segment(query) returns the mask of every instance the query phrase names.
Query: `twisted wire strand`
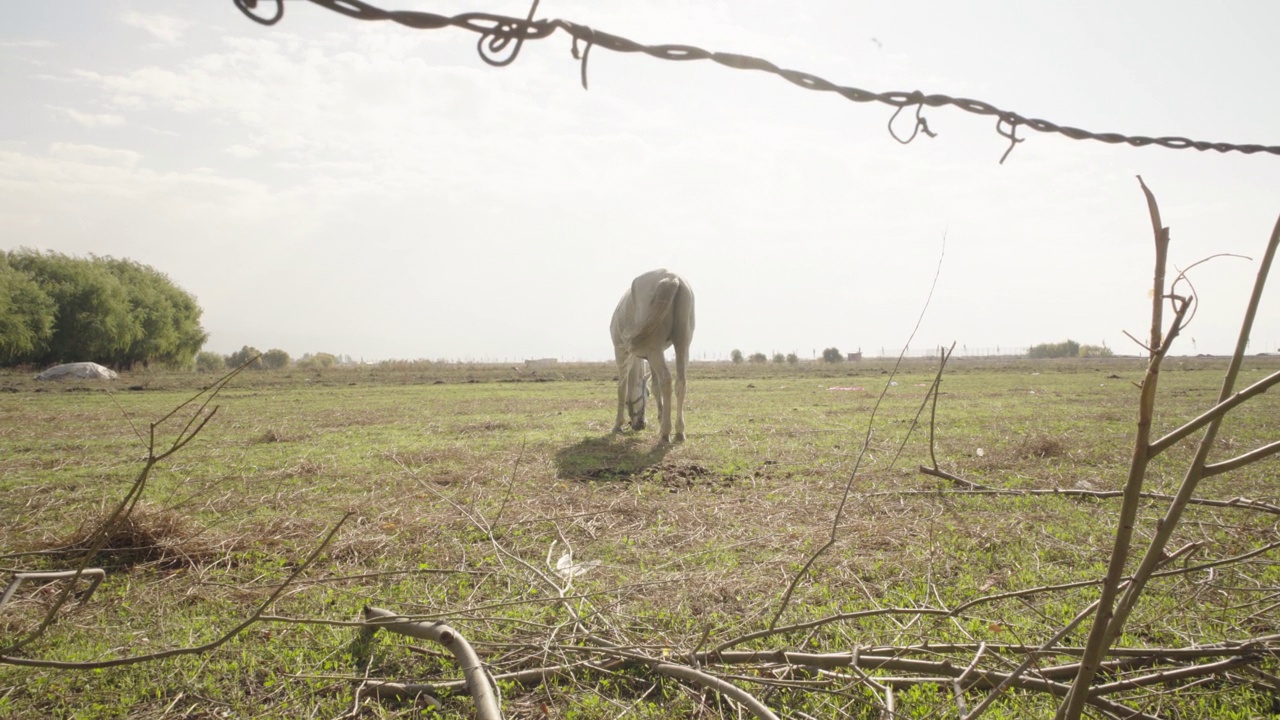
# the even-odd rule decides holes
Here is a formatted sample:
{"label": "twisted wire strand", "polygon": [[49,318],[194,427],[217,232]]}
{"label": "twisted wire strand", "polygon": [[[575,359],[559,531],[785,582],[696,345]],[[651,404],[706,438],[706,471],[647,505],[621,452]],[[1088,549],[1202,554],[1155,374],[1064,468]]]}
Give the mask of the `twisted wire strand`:
{"label": "twisted wire strand", "polygon": [[[1026,139],[1016,136],[1020,126],[1042,133],[1056,133],[1075,140],[1087,140],[1138,147],[1155,146],[1171,149],[1280,155],[1280,146],[1203,141],[1176,136],[1150,137],[1108,132],[1094,132],[1008,111],[981,100],[915,91],[893,91],[877,93],[850,86],[841,86],[812,74],[780,67],[767,60],[749,55],[709,51],[695,46],[676,44],[645,45],[620,36],[561,19],[533,19],[539,2],[534,1],[527,18],[472,12],[448,16],[422,11],[386,10],[360,0],[306,0],[314,4],[354,19],[369,21],[391,21],[409,28],[427,30],[455,27],[481,35],[476,48],[482,60],[494,66],[507,66],[515,60],[524,41],[545,39],[559,30],[573,37],[573,56],[581,62],[581,83],[587,88],[587,59],[593,45],[619,53],[640,53],[668,61],[708,60],[735,70],[752,70],[770,73],[808,90],[835,93],[854,103],[878,102],[896,108],[895,117],[903,108],[916,106],[915,128],[905,141],[894,132],[892,118],[888,129],[897,142],[910,143],[920,132],[935,137],[921,113],[924,107],[952,106],[969,113],[996,118],[996,133],[1009,140],[1009,146],[999,162],[1003,163],[1015,146]],[[262,25],[274,25],[283,18],[284,0],[262,0],[266,4],[275,4],[274,13],[268,16],[255,13],[259,0],[232,0],[244,14]],[[578,43],[585,45],[579,54]]]}

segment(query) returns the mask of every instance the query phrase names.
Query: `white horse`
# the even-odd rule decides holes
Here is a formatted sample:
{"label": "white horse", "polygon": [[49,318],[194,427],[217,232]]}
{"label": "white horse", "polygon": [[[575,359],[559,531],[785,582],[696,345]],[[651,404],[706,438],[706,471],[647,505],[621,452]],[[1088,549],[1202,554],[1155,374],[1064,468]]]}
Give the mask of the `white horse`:
{"label": "white horse", "polygon": [[634,430],[645,428],[646,379],[645,368],[646,360],[652,370],[660,419],[659,443],[669,443],[672,429],[673,381],[664,356],[665,349],[675,346],[674,411],[675,442],[685,440],[683,412],[689,349],[695,325],[693,292],[688,282],[663,268],[638,276],[617,305],[610,327],[619,372],[618,405],[614,432],[621,432],[625,414]]}

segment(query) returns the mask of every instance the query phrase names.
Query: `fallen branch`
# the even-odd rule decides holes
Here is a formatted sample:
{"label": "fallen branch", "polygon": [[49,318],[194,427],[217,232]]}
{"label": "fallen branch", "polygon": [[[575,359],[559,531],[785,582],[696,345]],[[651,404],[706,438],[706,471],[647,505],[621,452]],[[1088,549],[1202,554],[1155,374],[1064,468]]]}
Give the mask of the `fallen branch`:
{"label": "fallen branch", "polygon": [[465,637],[449,626],[442,623],[422,623],[409,621],[389,611],[374,607],[366,607],[364,611],[366,626],[375,630],[382,629],[409,636],[433,641],[446,648],[454,657],[463,673],[467,688],[476,705],[477,716],[482,720],[500,720],[502,716],[497,697],[497,688],[485,671],[478,656]]}

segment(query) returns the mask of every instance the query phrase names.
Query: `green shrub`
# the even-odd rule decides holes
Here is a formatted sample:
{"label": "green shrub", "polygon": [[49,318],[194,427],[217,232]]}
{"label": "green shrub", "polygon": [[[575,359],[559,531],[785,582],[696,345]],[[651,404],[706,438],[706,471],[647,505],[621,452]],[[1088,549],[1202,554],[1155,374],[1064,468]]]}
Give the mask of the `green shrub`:
{"label": "green shrub", "polygon": [[196,370],[199,372],[218,372],[225,371],[227,367],[226,357],[218,353],[209,351],[202,351],[196,356],[195,360]]}
{"label": "green shrub", "polygon": [[251,369],[260,369],[264,368],[261,357],[262,353],[254,347],[245,345],[239,350],[227,356],[226,361],[227,366],[233,368],[239,367],[252,360]]}
{"label": "green shrub", "polygon": [[287,368],[291,362],[291,357],[285,350],[274,348],[263,353],[262,358],[262,364],[265,369],[280,369]]}
{"label": "green shrub", "polygon": [[322,352],[313,354],[311,353],[304,354],[295,364],[299,369],[321,369],[333,367],[338,364],[338,357],[329,353]]}
{"label": "green shrub", "polygon": [[1039,359],[1052,358],[1075,357],[1080,356],[1081,344],[1069,339],[1059,343],[1046,343],[1033,346],[1029,348],[1027,353],[1028,357]]}

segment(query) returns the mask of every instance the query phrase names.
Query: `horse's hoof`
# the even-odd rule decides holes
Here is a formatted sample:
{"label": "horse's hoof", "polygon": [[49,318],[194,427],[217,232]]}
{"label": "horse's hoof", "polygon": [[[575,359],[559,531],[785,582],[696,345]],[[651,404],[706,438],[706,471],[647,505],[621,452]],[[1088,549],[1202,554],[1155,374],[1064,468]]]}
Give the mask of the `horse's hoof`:
{"label": "horse's hoof", "polygon": [[670,444],[669,436],[659,436],[658,445],[666,445]]}
{"label": "horse's hoof", "polygon": [[614,434],[621,434],[623,431],[621,426],[619,425],[620,426],[615,426],[612,430],[613,435]]}
{"label": "horse's hoof", "polygon": [[674,438],[676,443],[683,443],[685,440],[685,433],[676,433]]}

